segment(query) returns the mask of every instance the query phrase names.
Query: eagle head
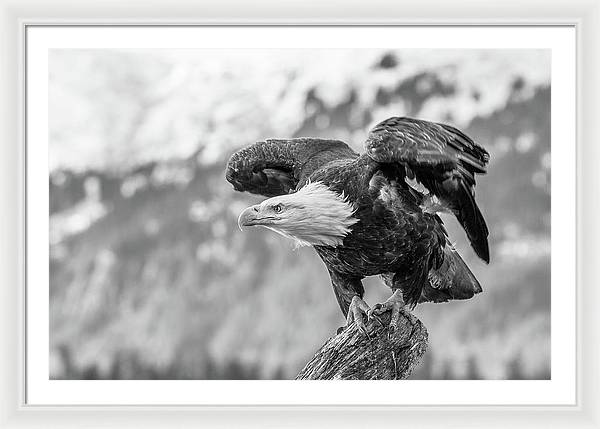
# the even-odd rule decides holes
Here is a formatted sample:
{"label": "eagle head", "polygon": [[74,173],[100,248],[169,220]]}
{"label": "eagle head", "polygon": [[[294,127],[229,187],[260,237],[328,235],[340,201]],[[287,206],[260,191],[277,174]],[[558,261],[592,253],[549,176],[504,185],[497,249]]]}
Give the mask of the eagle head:
{"label": "eagle head", "polygon": [[240,229],[244,226],[263,226],[293,240],[299,246],[319,245],[324,246],[337,246],[342,244],[345,236],[350,233],[352,225],[359,221],[354,215],[355,208],[344,195],[332,190],[320,182],[309,182],[294,193],[269,198],[261,203],[247,208],[239,215],[238,222]]}

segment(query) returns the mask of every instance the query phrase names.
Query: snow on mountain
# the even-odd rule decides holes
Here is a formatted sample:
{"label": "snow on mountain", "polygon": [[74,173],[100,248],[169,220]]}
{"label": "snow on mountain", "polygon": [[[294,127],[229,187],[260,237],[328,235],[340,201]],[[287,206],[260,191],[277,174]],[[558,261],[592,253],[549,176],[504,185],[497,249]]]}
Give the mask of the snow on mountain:
{"label": "snow on mountain", "polygon": [[[374,123],[389,116],[416,113],[421,117],[434,120],[452,119],[455,124],[465,127],[476,115],[489,114],[504,106],[518,86],[522,97],[530,97],[536,87],[550,84],[548,51],[514,50],[405,50],[387,53],[398,59],[385,67],[377,67],[377,61],[388,52],[374,49],[205,50],[52,50],[49,57],[50,169],[93,169],[118,171],[151,161],[186,158],[202,147],[198,160],[202,163],[212,163],[222,158],[233,149],[267,137],[294,136],[312,107],[306,100],[311,94],[330,109],[347,101],[350,93],[353,97],[352,129],[333,129],[334,137],[356,140],[351,142],[358,148],[366,132],[360,120],[367,112]],[[403,88],[398,83],[420,78],[415,90],[426,98],[414,113],[404,101],[376,106],[379,98],[392,91],[402,96]],[[448,89],[433,97],[426,97],[437,84]],[[325,134],[328,128],[327,117],[321,117],[318,124]]]}

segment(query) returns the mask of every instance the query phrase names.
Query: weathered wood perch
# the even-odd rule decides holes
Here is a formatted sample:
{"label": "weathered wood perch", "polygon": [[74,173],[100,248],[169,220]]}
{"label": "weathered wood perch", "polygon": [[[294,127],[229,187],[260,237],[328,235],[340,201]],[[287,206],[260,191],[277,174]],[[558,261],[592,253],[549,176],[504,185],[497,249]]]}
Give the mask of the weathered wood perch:
{"label": "weathered wood perch", "polygon": [[382,315],[381,319],[385,327],[380,325],[376,320],[370,320],[366,325],[368,333],[368,337],[353,324],[326,342],[300,372],[296,378],[298,380],[358,380],[383,380],[406,379],[419,363],[427,348],[428,334],[423,324],[415,317],[404,312],[400,314],[400,322],[399,329],[394,333],[389,335],[388,325],[390,317],[389,312]]}

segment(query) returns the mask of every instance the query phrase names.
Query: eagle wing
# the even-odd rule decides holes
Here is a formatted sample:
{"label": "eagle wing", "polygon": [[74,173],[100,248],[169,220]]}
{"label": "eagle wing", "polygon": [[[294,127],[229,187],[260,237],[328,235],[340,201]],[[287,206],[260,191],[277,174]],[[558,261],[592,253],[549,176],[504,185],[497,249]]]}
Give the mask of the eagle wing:
{"label": "eagle wing", "polygon": [[485,261],[489,263],[488,228],[474,198],[475,174],[485,174],[490,155],[459,130],[449,125],[402,117],[393,117],[378,124],[371,131],[365,143],[366,154],[378,163],[398,163],[404,165],[408,179],[415,178],[449,207],[463,227],[477,255]]}
{"label": "eagle wing", "polygon": [[303,184],[312,173],[324,165],[336,159],[349,158],[355,158],[359,156],[342,141],[311,138],[297,138],[295,139],[270,139],[258,142],[237,151],[230,157],[226,170],[226,179],[239,191],[245,191],[270,197],[294,192],[299,184]]}

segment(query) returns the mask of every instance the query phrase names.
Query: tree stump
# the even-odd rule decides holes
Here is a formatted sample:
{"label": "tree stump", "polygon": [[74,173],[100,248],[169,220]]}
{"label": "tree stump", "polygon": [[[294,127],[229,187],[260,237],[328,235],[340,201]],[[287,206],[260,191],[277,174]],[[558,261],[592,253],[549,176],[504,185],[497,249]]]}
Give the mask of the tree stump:
{"label": "tree stump", "polygon": [[388,312],[380,316],[384,326],[372,319],[366,324],[368,336],[359,330],[354,323],[326,342],[300,372],[297,376],[296,380],[383,380],[406,379],[419,363],[427,348],[428,334],[426,329],[419,319],[406,312],[400,313],[400,322],[398,330],[390,334],[388,327],[390,316]]}

